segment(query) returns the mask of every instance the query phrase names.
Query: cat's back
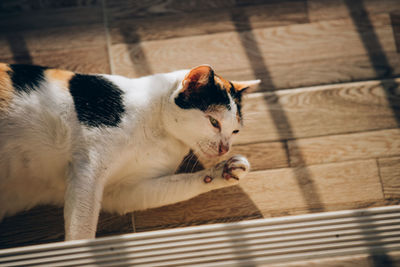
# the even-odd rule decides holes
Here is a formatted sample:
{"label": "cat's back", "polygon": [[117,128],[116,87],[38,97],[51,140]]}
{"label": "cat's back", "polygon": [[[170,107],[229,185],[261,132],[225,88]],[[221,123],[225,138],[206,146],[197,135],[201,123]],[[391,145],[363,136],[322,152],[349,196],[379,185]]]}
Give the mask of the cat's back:
{"label": "cat's back", "polygon": [[18,107],[29,101],[31,103],[39,106],[41,98],[47,99],[46,104],[50,105],[56,101],[58,95],[60,99],[62,95],[66,96],[68,95],[69,81],[75,74],[69,71],[49,68],[40,66],[17,64],[8,64],[0,63],[0,117],[3,118],[7,115],[11,115]]}

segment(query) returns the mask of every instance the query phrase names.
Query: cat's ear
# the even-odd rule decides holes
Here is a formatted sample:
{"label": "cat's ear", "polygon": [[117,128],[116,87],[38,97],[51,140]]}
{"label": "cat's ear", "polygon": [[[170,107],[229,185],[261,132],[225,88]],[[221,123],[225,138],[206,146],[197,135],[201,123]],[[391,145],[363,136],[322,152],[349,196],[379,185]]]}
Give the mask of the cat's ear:
{"label": "cat's ear", "polygon": [[182,88],[181,93],[183,93],[186,95],[200,91],[201,89],[202,88],[211,83],[214,83],[214,72],[210,66],[208,65],[202,65],[192,69],[186,76],[182,82]]}
{"label": "cat's ear", "polygon": [[232,83],[236,92],[244,93],[248,93],[252,92],[257,88],[261,81],[262,80],[252,80],[248,81],[232,81]]}

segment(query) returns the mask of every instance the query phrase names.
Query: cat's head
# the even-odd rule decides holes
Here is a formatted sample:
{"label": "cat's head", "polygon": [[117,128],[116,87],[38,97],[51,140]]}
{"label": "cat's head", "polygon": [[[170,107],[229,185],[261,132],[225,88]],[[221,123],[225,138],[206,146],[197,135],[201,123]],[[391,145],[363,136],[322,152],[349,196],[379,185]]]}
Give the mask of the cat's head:
{"label": "cat's head", "polygon": [[229,151],[233,139],[241,130],[243,119],[241,109],[243,93],[248,92],[260,82],[260,80],[240,82],[228,81],[215,74],[212,68],[206,64],[195,68],[189,71],[171,97],[171,103],[176,106],[173,118],[169,122],[168,128],[174,132],[174,135],[191,148],[196,154],[207,157],[214,157],[221,156]]}

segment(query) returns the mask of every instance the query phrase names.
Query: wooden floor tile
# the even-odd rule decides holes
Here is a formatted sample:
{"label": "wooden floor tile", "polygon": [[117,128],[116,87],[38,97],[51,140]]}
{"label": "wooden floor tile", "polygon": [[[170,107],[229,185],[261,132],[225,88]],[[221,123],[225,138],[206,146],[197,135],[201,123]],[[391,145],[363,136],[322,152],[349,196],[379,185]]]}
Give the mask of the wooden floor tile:
{"label": "wooden floor tile", "polygon": [[399,52],[400,54],[400,11],[396,13],[391,13],[391,18],[393,30],[393,32],[396,44],[398,54]]}
{"label": "wooden floor tile", "polygon": [[[349,202],[379,200],[383,198],[375,160],[367,160],[365,161],[360,161],[319,165],[311,166],[303,168],[263,171],[252,173],[249,178],[242,183],[241,187],[244,191],[262,212],[268,214],[268,210],[279,210],[290,209],[296,207],[304,207],[304,209],[311,205],[320,206]],[[310,198],[306,195],[315,195],[317,198]]]}
{"label": "wooden floor tile", "polygon": [[32,54],[23,55],[19,55],[14,58],[12,57],[2,58],[0,55],[0,62],[10,63],[33,64],[58,68],[84,73],[110,73],[110,68],[107,53],[107,49],[104,45],[103,47],[88,47],[80,49],[59,50],[47,52],[40,52]]}
{"label": "wooden floor tile", "polygon": [[37,207],[27,212],[23,212],[12,217],[6,218],[0,223],[0,248],[4,248],[51,242],[62,241],[64,238],[64,232],[63,213],[62,209],[54,207]]}
{"label": "wooden floor tile", "polygon": [[385,130],[341,135],[320,137],[314,138],[294,140],[289,140],[288,143],[291,165],[292,166],[306,165],[345,161],[357,159],[362,159],[384,157],[400,155],[400,129],[392,129],[390,130]]}
{"label": "wooden floor tile", "polygon": [[182,226],[190,224],[198,224],[208,222],[238,220],[247,218],[268,217],[272,215],[279,216],[276,214],[306,213],[319,207],[319,210],[339,210],[345,208],[359,208],[363,203],[383,200],[383,196],[378,173],[376,160],[365,160],[312,166],[308,168],[290,168],[252,172],[239,186],[214,191],[200,196],[188,201],[160,208],[135,213],[135,226],[138,231],[175,226]]}
{"label": "wooden floor tile", "polygon": [[0,61],[11,63],[35,64],[68,69],[74,71],[96,73],[110,73],[108,54],[102,7],[100,1],[57,1],[28,2],[14,1],[0,5],[0,39]]}
{"label": "wooden floor tile", "polygon": [[251,170],[255,171],[260,170],[273,169],[278,168],[289,167],[289,163],[285,146],[285,144],[281,142],[273,142],[269,143],[261,143],[242,145],[233,146],[232,149],[231,155],[239,154],[244,156],[248,159],[251,164]]}
{"label": "wooden floor tile", "polygon": [[[333,65],[330,70],[340,69],[342,63],[345,58],[364,56],[363,65],[368,64],[370,59],[367,53],[390,53],[397,52],[389,16],[388,14],[380,14],[371,18],[376,35],[371,33],[367,26],[363,31],[363,41],[377,37],[381,46],[371,45],[367,51],[350,19],[336,20],[269,28],[256,29],[239,33],[231,32],[154,41],[150,41],[133,44],[115,44],[111,46],[111,53],[115,73],[132,77],[187,68],[206,63],[212,65],[218,73],[223,74],[233,71],[237,73],[250,70],[256,74],[261,74],[257,78],[269,80],[273,75],[272,83],[277,88],[287,88],[288,82],[283,73],[289,73],[294,70],[293,65],[297,64],[298,68],[305,68],[304,73],[314,62],[318,64]],[[309,72],[309,79],[315,76],[316,81],[307,84],[318,84],[342,80],[344,75],[351,76],[350,80],[354,80],[368,78],[368,75],[358,75],[359,68],[353,72],[337,75],[331,72],[326,74],[327,79],[323,82],[315,73]],[[364,70],[376,78],[375,70],[371,65]],[[282,87],[274,81],[280,81],[277,76],[284,80]],[[295,75],[291,75],[290,80],[295,80]],[[228,78],[241,78],[231,76]]]}
{"label": "wooden floor tile", "polygon": [[278,2],[266,3],[262,5],[239,7],[214,9],[211,13],[209,10],[180,13],[173,13],[166,15],[148,18],[137,18],[137,16],[124,16],[126,10],[122,11],[120,6],[108,9],[107,12],[111,36],[111,41],[113,44],[122,43],[131,43],[152,40],[158,40],[188,36],[211,34],[229,31],[242,31],[260,28],[281,26],[308,22],[306,1],[282,1]]}
{"label": "wooden floor tile", "polygon": [[387,158],[379,159],[379,165],[383,188],[385,198],[400,198],[400,157],[396,157],[392,158]]}
{"label": "wooden floor tile", "polygon": [[2,33],[0,36],[0,55],[4,56],[5,55],[19,56],[27,53],[32,54],[40,52],[50,53],[52,51],[59,50],[63,50],[65,51],[70,49],[105,46],[106,44],[106,38],[103,24],[93,24],[82,28],[81,26],[63,27],[54,27],[56,28],[47,27],[43,29],[20,31],[14,31],[6,33]]}
{"label": "wooden floor tile", "polygon": [[225,9],[235,7],[238,1],[228,0],[221,0],[217,1],[207,0],[192,0],[181,2],[183,1],[167,1],[149,0],[145,1],[125,0],[108,0],[106,2],[108,11],[111,15],[111,20],[120,19],[129,19],[133,15],[136,17],[155,17],[173,14],[185,14],[200,11],[205,11],[217,9]]}
{"label": "wooden floor tile", "polygon": [[[103,24],[103,12],[100,5],[95,6],[81,7],[74,7],[46,9],[41,9],[29,11],[0,13],[0,32],[4,33],[8,32],[21,31],[40,29],[72,26],[79,26],[84,27],[91,24]],[[42,1],[50,3],[52,1]]]}
{"label": "wooden floor tile", "polygon": [[400,6],[397,0],[365,0],[359,1],[333,0],[326,1],[314,0],[308,0],[308,11],[310,20],[313,21],[333,19],[342,18],[349,18],[351,13],[355,17],[361,17],[374,14],[381,13],[386,13],[391,12],[400,11]]}
{"label": "wooden floor tile", "polygon": [[78,0],[80,1],[72,0],[63,0],[41,1],[37,1],[33,0],[29,1],[21,0],[2,0],[0,7],[0,13],[17,13],[23,11],[33,11],[45,9],[56,9],[78,7],[89,7],[89,6],[93,7],[101,5],[100,1],[86,0]]}
{"label": "wooden floor tile", "polygon": [[[244,127],[237,139],[236,143],[240,144],[256,142],[280,140],[335,134],[394,128],[398,126],[396,118],[393,114],[392,108],[398,109],[400,104],[398,87],[400,79],[384,81],[374,81],[315,87],[306,89],[280,91],[275,93],[265,93],[253,95],[244,100],[243,112],[244,116]],[[390,89],[386,91],[381,84]],[[391,104],[388,103],[387,97],[391,100]]]}
{"label": "wooden floor tile", "polygon": [[[279,64],[260,66],[256,64],[248,69],[222,70],[217,72],[225,78],[233,80],[244,80],[261,79],[261,85],[258,91],[272,91],[275,89],[284,89],[291,88],[306,87],[315,85],[332,84],[366,80],[386,78],[394,76],[396,77],[400,75],[400,55],[396,52],[386,53],[386,60],[377,54],[367,55],[358,55],[354,56],[338,57],[334,59],[325,59],[302,62],[294,62],[290,64]],[[371,57],[374,58],[374,64],[371,63]]]}

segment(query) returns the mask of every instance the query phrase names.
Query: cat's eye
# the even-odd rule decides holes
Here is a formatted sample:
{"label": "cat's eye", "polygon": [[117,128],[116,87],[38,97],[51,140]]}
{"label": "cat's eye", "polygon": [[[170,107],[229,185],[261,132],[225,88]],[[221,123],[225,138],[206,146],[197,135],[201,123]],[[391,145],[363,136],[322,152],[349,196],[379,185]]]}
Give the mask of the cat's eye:
{"label": "cat's eye", "polygon": [[239,133],[239,130],[235,130],[231,133],[235,134]]}
{"label": "cat's eye", "polygon": [[220,129],[220,125],[218,121],[214,118],[210,116],[209,119],[209,120],[211,124],[214,128]]}

